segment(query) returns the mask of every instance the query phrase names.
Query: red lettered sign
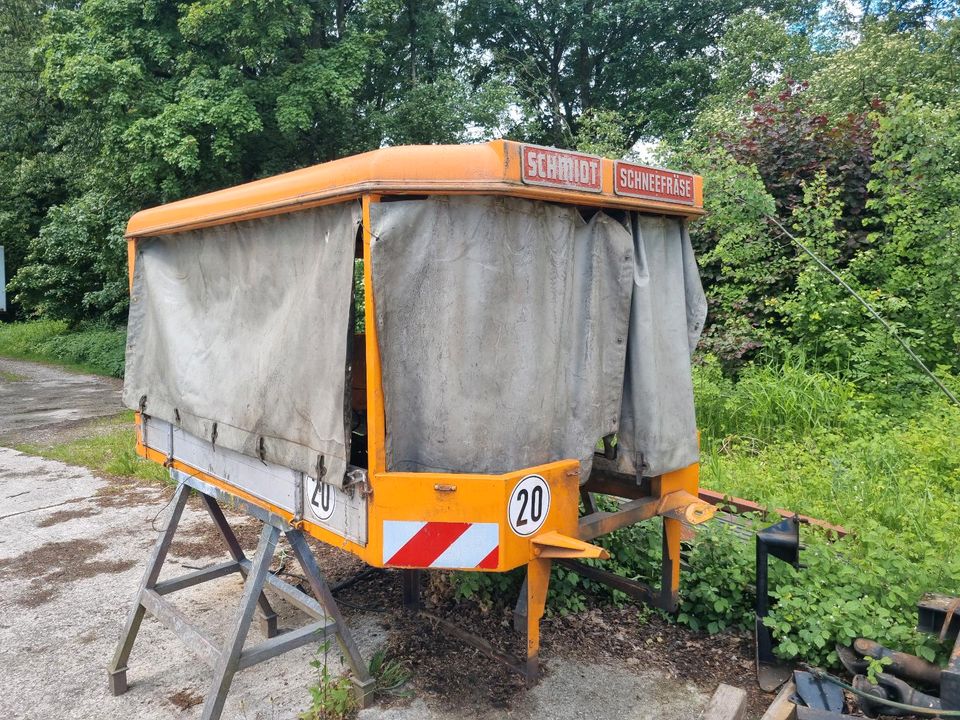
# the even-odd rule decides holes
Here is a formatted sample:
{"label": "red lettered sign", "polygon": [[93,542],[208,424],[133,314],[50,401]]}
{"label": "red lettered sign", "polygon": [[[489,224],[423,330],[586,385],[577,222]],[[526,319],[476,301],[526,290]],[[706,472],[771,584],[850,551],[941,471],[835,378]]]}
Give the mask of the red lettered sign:
{"label": "red lettered sign", "polygon": [[617,195],[690,205],[694,204],[694,177],[689,174],[617,161],[614,168],[614,187]]}
{"label": "red lettered sign", "polygon": [[599,157],[573,152],[531,145],[522,145],[522,181],[528,184],[597,193],[601,192],[602,163]]}

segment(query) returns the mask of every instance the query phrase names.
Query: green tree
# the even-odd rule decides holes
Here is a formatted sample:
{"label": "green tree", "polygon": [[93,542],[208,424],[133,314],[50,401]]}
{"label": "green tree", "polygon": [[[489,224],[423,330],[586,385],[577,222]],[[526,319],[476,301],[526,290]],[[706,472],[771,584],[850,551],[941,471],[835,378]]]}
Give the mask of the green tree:
{"label": "green tree", "polygon": [[[705,2],[665,4],[636,0],[465,0],[458,22],[458,35],[464,47],[472,50],[473,81],[479,83],[491,77],[505,78],[517,89],[534,124],[531,139],[560,146],[573,146],[579,133],[581,118],[597,112],[619,114],[622,131],[632,145],[637,139],[679,132],[686,126],[712,87],[719,57],[715,50],[729,20],[750,7],[772,12],[788,5],[777,0],[746,2],[742,0],[709,0]],[[806,16],[813,8],[811,3],[789,4],[797,17]]]}
{"label": "green tree", "polygon": [[[38,232],[43,220],[43,209],[65,198],[60,169],[52,157],[57,140],[53,128],[63,109],[45,93],[40,80],[40,67],[31,51],[39,34],[41,18],[47,5],[40,0],[8,0],[0,5],[0,127],[3,131],[0,135],[0,244],[5,245],[6,277],[11,278],[24,262],[30,240]],[[16,315],[19,303],[13,302],[12,309]]]}
{"label": "green tree", "polygon": [[[491,126],[502,121],[512,95],[495,82],[474,89],[462,80],[450,14],[442,3],[413,0],[194,0],[89,0],[78,5],[48,9],[36,36],[24,37],[24,47],[34,46],[37,59],[33,80],[37,94],[60,111],[45,118],[27,114],[49,140],[40,153],[37,146],[11,148],[10,156],[57,167],[57,194],[36,199],[11,221],[23,226],[18,237],[31,239],[11,290],[30,313],[74,321],[93,316],[122,321],[126,306],[123,230],[128,216],[138,209],[392,143],[458,141],[468,137],[470,121]],[[44,187],[33,180],[26,188]]]}

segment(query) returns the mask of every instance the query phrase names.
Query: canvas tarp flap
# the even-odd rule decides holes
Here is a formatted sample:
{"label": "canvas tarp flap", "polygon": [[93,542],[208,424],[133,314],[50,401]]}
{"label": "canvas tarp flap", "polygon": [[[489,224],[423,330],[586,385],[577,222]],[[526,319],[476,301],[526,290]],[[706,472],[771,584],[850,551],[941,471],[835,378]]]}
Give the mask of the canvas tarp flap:
{"label": "canvas tarp flap", "polygon": [[572,457],[590,463],[598,435],[616,431],[628,324],[632,242],[627,228],[602,213],[585,223],[575,208],[508,198],[482,197],[449,197],[418,201],[393,202],[374,206],[372,265],[386,414],[388,467],[392,470],[496,473]]}
{"label": "canvas tarp flap", "polygon": [[617,466],[620,471],[641,476],[653,476],[697,462],[699,455],[690,361],[706,319],[706,301],[701,284],[698,269],[684,220],[632,213],[631,221],[634,244],[634,271],[622,409],[618,439]]}
{"label": "canvas tarp flap", "polygon": [[345,418],[346,376],[351,315],[354,251],[360,211],[356,203],[347,203],[138,241],[128,329],[123,403],[136,410],[144,402],[146,414],[172,423],[214,444],[315,476],[321,462],[325,481],[341,486],[349,455],[349,427]]}
{"label": "canvas tarp flap", "polygon": [[512,198],[449,197],[379,204],[372,206],[372,270],[385,402],[388,469],[398,471],[505,472],[565,458],[580,459],[585,482],[598,439],[619,432],[625,469],[646,474],[683,467],[698,457],[689,368],[689,353],[702,325],[703,302],[689,241],[681,235],[681,221],[646,217],[621,222],[599,211],[586,222],[575,208]]}

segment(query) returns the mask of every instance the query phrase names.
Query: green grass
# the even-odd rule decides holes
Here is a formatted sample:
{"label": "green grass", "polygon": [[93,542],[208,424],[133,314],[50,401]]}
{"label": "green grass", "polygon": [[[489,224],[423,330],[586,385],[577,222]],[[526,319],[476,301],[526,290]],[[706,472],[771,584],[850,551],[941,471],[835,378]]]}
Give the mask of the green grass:
{"label": "green grass", "polygon": [[71,329],[64,322],[46,320],[22,323],[0,324],[0,356],[52,363],[80,371],[119,377],[123,376],[126,334],[124,330],[97,323],[84,325]]}
{"label": "green grass", "polygon": [[[828,374],[804,370],[801,364],[748,368],[736,383],[722,377],[710,363],[694,372],[701,432],[701,483],[704,487],[752,500],[770,508],[784,508],[844,526],[853,534],[839,542],[827,542],[813,530],[804,530],[803,571],[777,566],[771,592],[778,599],[770,620],[784,657],[834,664],[833,644],[864,636],[931,659],[947,649],[914,631],[916,602],[925,591],[960,595],[960,560],[955,552],[960,526],[957,498],[960,491],[960,409],[935,392],[919,396],[874,396]],[[749,620],[749,605],[737,599],[748,587],[723,586],[731,571],[752,579],[752,548],[736,546],[715,535],[708,545],[698,541],[702,562],[684,581],[689,595],[700,602],[688,604],[686,619],[693,625],[720,627]],[[724,551],[710,554],[710,546]]]}
{"label": "green grass", "polygon": [[76,440],[50,445],[23,444],[16,447],[19,451],[89,468],[97,472],[158,482],[168,482],[168,470],[157,464],[140,458],[134,451],[136,441],[133,412],[126,412],[121,415],[97,421],[87,426],[85,436]]}
{"label": "green grass", "polygon": [[5,371],[0,370],[0,381],[10,383],[19,382],[25,379],[25,376],[20,375],[16,373]]}
{"label": "green grass", "polygon": [[960,408],[933,394],[922,401],[905,397],[901,412],[887,413],[891,398],[876,399],[833,377],[795,367],[750,369],[736,385],[722,378],[710,366],[696,370],[696,383],[699,422],[702,432],[702,484],[706,487],[769,505],[787,508],[854,529],[863,524],[875,523],[916,543],[930,543],[942,533],[960,534],[960,522],[955,503],[960,484]]}

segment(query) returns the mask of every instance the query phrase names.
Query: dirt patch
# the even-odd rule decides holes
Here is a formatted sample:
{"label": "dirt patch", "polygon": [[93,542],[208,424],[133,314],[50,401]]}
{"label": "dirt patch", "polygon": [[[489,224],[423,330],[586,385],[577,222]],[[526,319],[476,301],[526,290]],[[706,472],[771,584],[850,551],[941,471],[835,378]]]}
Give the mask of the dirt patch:
{"label": "dirt patch", "polygon": [[79,644],[83,645],[87,645],[97,640],[99,636],[97,632],[93,631],[88,631],[78,636],[77,640]]}
{"label": "dirt patch", "polygon": [[[543,618],[541,625],[541,653],[544,675],[550,675],[550,658],[572,658],[582,661],[606,662],[639,674],[655,669],[692,684],[710,695],[721,682],[744,688],[748,696],[747,718],[760,718],[774,696],[762,692],[754,682],[753,649],[750,634],[729,632],[713,636],[699,634],[671,622],[645,608],[633,605],[617,607],[599,604],[581,614]],[[390,631],[386,654],[415,672],[412,682],[416,695],[431,704],[466,716],[510,710],[520,701],[525,689],[521,676],[444,632],[427,618],[402,611],[401,574],[395,571],[376,572],[335,594],[347,617],[359,611],[380,611],[382,627]],[[452,600],[442,575],[436,574],[424,592],[425,609],[482,638],[501,651],[520,659],[526,651],[523,637],[513,629],[510,603],[488,610],[469,600]],[[317,550],[319,564],[333,585],[366,567],[336,558],[334,554],[353,557],[322,544]]]}
{"label": "dirt patch", "polygon": [[644,609],[629,605],[620,607],[602,606],[580,614],[546,619],[542,625],[542,646],[546,651],[558,654],[576,653],[579,658],[610,660],[637,669],[656,668],[696,685],[711,694],[720,682],[743,688],[748,696],[747,718],[759,718],[775,696],[761,691],[755,682],[752,637],[747,633],[727,632],[712,636],[693,632]]}
{"label": "dirt patch", "polygon": [[202,703],[204,699],[199,693],[191,689],[185,689],[169,696],[168,700],[182,712]]}
{"label": "dirt patch", "polygon": [[75,519],[88,517],[98,514],[98,510],[90,507],[86,507],[73,510],[63,510],[54,512],[36,523],[37,527],[41,528],[45,528]]}
{"label": "dirt patch", "polygon": [[20,606],[28,608],[35,608],[47,603],[57,597],[59,593],[54,587],[48,585],[44,586],[36,581],[31,582],[29,591],[18,598],[17,602]]}
{"label": "dirt patch", "polygon": [[[175,535],[170,552],[177,557],[195,559],[222,556],[227,556],[227,545],[212,520],[204,510],[203,516],[198,523],[189,527],[180,527]],[[241,547],[251,557],[257,545],[262,526],[244,516],[227,515],[228,523],[236,536]]]}
{"label": "dirt patch", "polygon": [[44,604],[59,595],[61,585],[103,574],[113,574],[126,571],[135,565],[134,561],[120,560],[99,560],[95,557],[107,549],[106,545],[97,541],[81,539],[71,541],[47,543],[35,549],[12,558],[0,559],[0,579],[16,575],[33,576],[29,591],[17,600],[22,606],[33,607]]}
{"label": "dirt patch", "polygon": [[[326,580],[332,586],[349,579],[368,569],[368,565],[354,555],[308,536],[307,541]],[[368,585],[361,584],[357,586],[360,590]]]}
{"label": "dirt patch", "polygon": [[102,509],[108,509],[157,504],[158,500],[158,492],[163,500],[168,501],[172,496],[173,489],[167,486],[155,485],[140,481],[132,482],[128,479],[98,472],[97,476],[110,482],[103,487],[93,496],[92,501],[96,506]]}

